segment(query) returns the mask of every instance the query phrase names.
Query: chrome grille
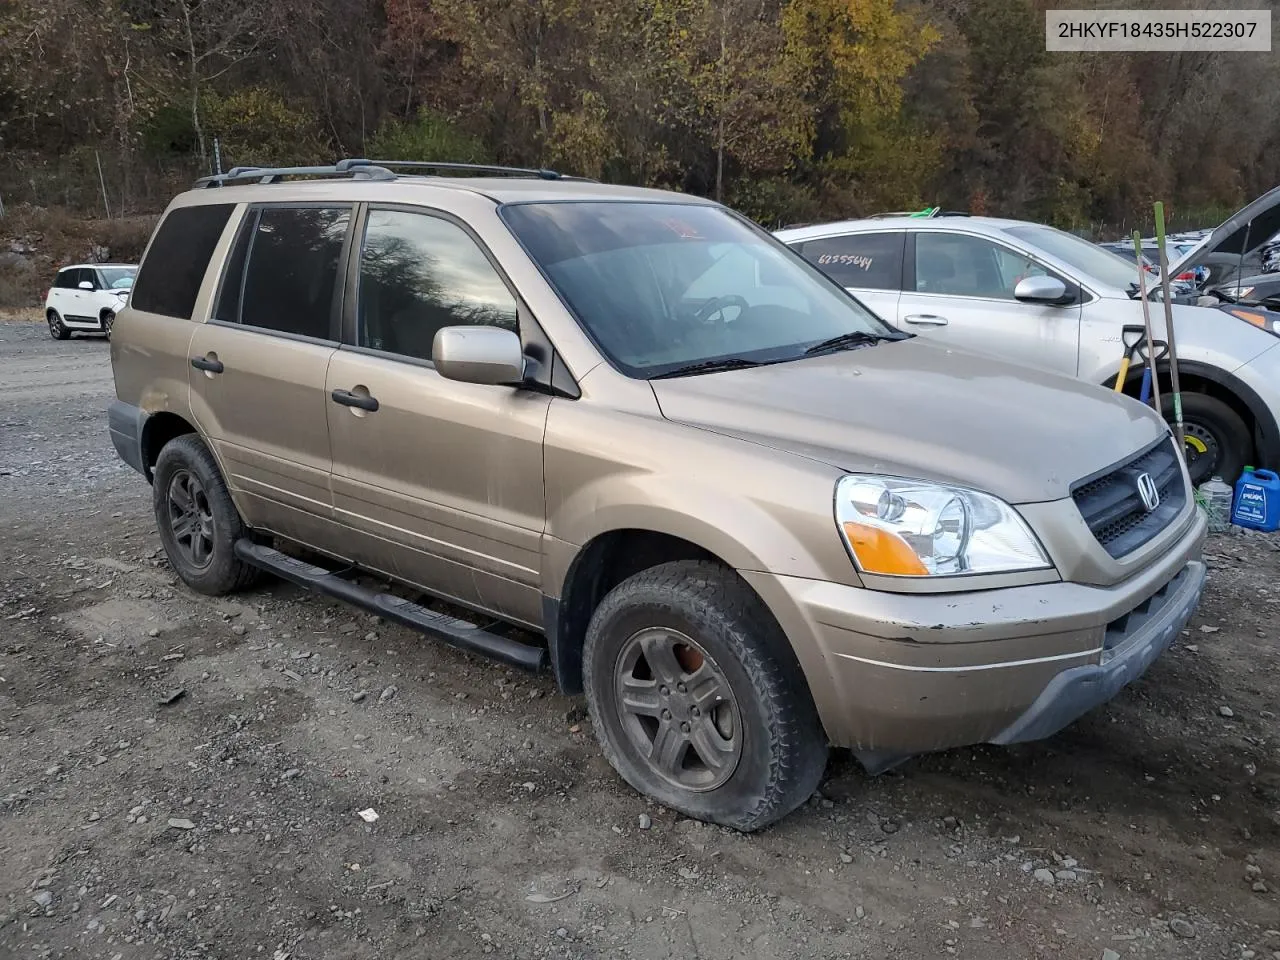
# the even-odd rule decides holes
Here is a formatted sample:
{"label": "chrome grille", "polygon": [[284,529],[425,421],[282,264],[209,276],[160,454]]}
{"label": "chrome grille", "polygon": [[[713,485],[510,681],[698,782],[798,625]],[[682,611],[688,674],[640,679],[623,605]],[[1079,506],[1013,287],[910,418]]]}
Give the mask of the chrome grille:
{"label": "chrome grille", "polygon": [[[1072,497],[1084,520],[1100,544],[1112,557],[1120,558],[1141,547],[1169,525],[1185,506],[1186,496],[1180,461],[1171,438],[1167,438],[1133,458],[1077,483],[1072,487]],[[1148,509],[1139,490],[1140,479],[1144,473],[1150,477],[1152,487],[1159,494],[1159,505],[1153,510]]]}

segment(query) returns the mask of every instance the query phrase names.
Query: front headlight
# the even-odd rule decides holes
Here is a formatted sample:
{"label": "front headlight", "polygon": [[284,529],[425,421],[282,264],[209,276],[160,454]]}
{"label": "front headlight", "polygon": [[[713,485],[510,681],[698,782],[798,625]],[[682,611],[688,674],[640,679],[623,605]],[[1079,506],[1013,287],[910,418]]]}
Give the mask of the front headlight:
{"label": "front headlight", "polygon": [[1052,565],[1032,532],[1018,514],[1005,502],[977,491],[923,481],[868,475],[847,475],[836,486],[836,522],[857,565],[864,573],[909,577],[1012,572],[1047,568]]}

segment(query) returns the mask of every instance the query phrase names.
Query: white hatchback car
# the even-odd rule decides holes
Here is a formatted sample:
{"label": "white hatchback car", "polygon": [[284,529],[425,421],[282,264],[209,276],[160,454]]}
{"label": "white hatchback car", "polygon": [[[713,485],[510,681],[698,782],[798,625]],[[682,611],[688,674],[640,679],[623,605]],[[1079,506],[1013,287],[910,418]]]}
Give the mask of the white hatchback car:
{"label": "white hatchback car", "polygon": [[124,264],[78,264],[61,268],[47,295],[45,307],[50,336],[58,340],[65,340],[74,332],[104,333],[109,337],[116,314],[124,307],[137,272],[137,266]]}
{"label": "white hatchback car", "polygon": [[[1107,386],[1114,384],[1133,331],[1142,332],[1143,310],[1136,294],[1137,264],[1074,235],[1037,223],[944,213],[930,217],[892,216],[783,229],[775,234],[893,326],[965,351],[991,354]],[[1173,305],[1189,471],[1195,484],[1219,474],[1232,483],[1247,463],[1280,470],[1280,316],[1251,311],[1231,312],[1175,301]],[[1169,268],[1174,275],[1215,256],[1247,260],[1251,251],[1280,227],[1279,188],[1240,211]],[[1166,340],[1163,303],[1151,303],[1155,339]],[[1160,364],[1164,413],[1172,415],[1166,363]],[[1143,372],[1134,360],[1125,392],[1137,395]]]}

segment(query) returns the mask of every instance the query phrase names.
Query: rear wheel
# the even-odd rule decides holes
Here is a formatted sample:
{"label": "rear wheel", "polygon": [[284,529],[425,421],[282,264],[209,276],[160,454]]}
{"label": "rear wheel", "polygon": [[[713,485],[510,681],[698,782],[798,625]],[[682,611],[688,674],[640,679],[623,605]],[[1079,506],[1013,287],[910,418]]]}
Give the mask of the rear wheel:
{"label": "rear wheel", "polygon": [[70,330],[67,328],[56,310],[50,309],[47,312],[47,320],[51,338],[61,341],[70,338]]}
{"label": "rear wheel", "polygon": [[[1183,393],[1182,398],[1186,459],[1192,482],[1197,486],[1214,476],[1219,476],[1233,485],[1251,456],[1252,444],[1250,430],[1242,418],[1225,402],[1209,395],[1197,393]],[[1174,413],[1172,395],[1162,395],[1162,405],[1166,419],[1173,423]]]}
{"label": "rear wheel", "polygon": [[242,589],[259,579],[261,572],[239,559],[234,552],[235,543],[248,532],[227,490],[212,454],[195,434],[185,434],[167,443],[158,457],[153,476],[153,501],[160,537],[170,563],[183,581],[197,592],[216,596]]}
{"label": "rear wheel", "polygon": [[824,772],[827,753],[825,736],[801,672],[783,634],[756,595],[729,570],[708,561],[683,561],[660,565],[628,579],[611,591],[592,615],[584,653],[585,688],[592,721],[606,757],[624,779],[637,790],[689,816],[746,831],[759,829],[786,815],[813,794]]}

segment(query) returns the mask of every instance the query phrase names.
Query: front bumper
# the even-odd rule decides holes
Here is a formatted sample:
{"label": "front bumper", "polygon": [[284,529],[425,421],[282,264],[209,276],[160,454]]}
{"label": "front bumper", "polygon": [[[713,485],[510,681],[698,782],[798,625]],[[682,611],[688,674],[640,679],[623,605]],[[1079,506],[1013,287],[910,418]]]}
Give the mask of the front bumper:
{"label": "front bumper", "polygon": [[913,754],[984,742],[1011,743],[1048,737],[1112,696],[1143,673],[1172,642],[1198,605],[1206,574],[1201,555],[1206,525],[1197,511],[1182,534],[1155,563],[1110,587],[1061,582],[952,594],[886,593],[825,582],[743,572],[777,617],[797,652],[831,743],[852,748],[872,769]]}

